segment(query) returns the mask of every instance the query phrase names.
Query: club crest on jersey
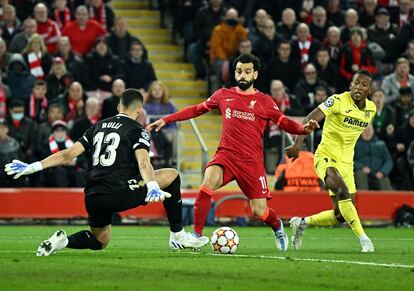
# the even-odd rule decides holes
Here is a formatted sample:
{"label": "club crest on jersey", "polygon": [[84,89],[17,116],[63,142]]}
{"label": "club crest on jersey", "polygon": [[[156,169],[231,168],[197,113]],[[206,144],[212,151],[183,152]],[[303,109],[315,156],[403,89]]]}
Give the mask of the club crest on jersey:
{"label": "club crest on jersey", "polygon": [[365,113],[365,118],[370,118],[370,113],[371,112],[367,111]]}
{"label": "club crest on jersey", "polygon": [[334,102],[334,99],[332,98],[328,98],[324,103],[324,104],[326,107],[330,107],[333,106]]}
{"label": "club crest on jersey", "polygon": [[256,105],[257,100],[251,100],[250,103],[249,107],[250,109],[254,109],[255,103]]}

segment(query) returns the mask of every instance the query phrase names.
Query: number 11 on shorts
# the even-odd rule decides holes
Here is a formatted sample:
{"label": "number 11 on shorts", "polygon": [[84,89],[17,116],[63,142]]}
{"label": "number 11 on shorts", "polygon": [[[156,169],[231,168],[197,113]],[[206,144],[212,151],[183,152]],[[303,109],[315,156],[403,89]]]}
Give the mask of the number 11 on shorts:
{"label": "number 11 on shorts", "polygon": [[265,176],[260,176],[259,179],[261,183],[262,189],[267,191],[268,187],[267,186],[267,181]]}

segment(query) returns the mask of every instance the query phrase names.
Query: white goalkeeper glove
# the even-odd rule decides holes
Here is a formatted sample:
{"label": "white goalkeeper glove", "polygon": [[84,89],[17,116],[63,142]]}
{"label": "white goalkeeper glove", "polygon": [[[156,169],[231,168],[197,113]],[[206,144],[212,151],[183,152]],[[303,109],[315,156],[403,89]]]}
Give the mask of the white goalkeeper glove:
{"label": "white goalkeeper glove", "polygon": [[167,198],[171,197],[171,194],[163,191],[160,189],[158,183],[155,181],[151,181],[147,183],[147,190],[148,188],[147,195],[145,201],[146,202],[151,203],[153,202],[164,201],[166,197]]}
{"label": "white goalkeeper glove", "polygon": [[18,160],[13,160],[12,162],[5,165],[5,169],[4,169],[8,176],[9,175],[14,175],[13,179],[17,179],[20,177],[25,175],[29,175],[39,171],[43,170],[43,166],[42,166],[41,162],[36,162],[29,164],[22,162]]}

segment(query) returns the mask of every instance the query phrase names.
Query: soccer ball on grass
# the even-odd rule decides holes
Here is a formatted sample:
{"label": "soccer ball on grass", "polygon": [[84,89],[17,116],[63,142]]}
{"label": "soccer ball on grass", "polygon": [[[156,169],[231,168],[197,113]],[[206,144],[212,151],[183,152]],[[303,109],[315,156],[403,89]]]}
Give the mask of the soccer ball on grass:
{"label": "soccer ball on grass", "polygon": [[211,239],[211,244],[214,251],[218,253],[225,254],[231,254],[235,253],[238,247],[239,243],[239,237],[236,231],[229,227],[220,227],[213,232]]}

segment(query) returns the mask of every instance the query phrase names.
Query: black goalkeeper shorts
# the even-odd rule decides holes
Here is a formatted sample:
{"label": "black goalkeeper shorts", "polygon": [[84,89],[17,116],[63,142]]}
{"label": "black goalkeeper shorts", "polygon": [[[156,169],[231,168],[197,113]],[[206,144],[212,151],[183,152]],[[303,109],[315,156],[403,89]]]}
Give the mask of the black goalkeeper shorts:
{"label": "black goalkeeper shorts", "polygon": [[115,194],[111,193],[93,194],[85,195],[85,205],[88,215],[88,226],[95,228],[101,228],[111,224],[113,214],[119,212],[135,208],[141,205],[148,205],[145,201],[147,193],[147,189],[146,185],[143,185],[138,188],[132,188],[128,187]]}

